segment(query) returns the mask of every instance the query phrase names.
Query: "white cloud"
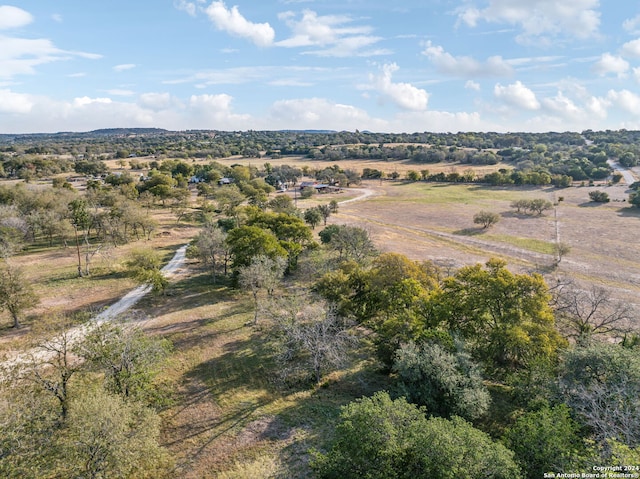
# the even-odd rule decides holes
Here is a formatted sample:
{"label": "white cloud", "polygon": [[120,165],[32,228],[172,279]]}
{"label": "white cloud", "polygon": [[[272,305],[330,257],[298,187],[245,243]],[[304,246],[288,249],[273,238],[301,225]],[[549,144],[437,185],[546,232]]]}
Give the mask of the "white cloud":
{"label": "white cloud", "polygon": [[172,97],[169,93],[156,93],[152,92],[139,95],[138,104],[143,108],[158,111],[165,110],[175,106],[179,106],[180,102]]}
{"label": "white cloud", "polygon": [[638,117],[640,110],[640,96],[637,94],[625,89],[620,91],[610,90],[607,94],[606,99],[619,108]]}
{"label": "white cloud", "polygon": [[24,114],[30,112],[34,104],[32,97],[29,95],[12,92],[11,90],[5,89],[0,90],[0,113],[20,113]]}
{"label": "white cloud", "polygon": [[476,91],[480,91],[481,88],[479,83],[476,82],[471,80],[468,80],[465,84],[465,88],[468,89]]}
{"label": "white cloud", "polygon": [[540,41],[548,36],[554,36],[571,35],[582,39],[597,35],[600,23],[599,0],[566,0],[562,1],[554,0],[489,0],[487,8],[479,9],[470,2],[457,10],[459,22],[474,28],[481,20],[488,22],[520,26],[522,33],[518,38],[519,41],[526,43],[533,41]]}
{"label": "white cloud", "polygon": [[604,76],[610,73],[616,74],[619,77],[624,77],[630,66],[628,62],[619,56],[615,56],[607,52],[603,54],[599,60],[595,63],[593,68],[595,72],[602,76]]}
{"label": "white cloud", "polygon": [[494,96],[509,105],[528,110],[537,110],[540,108],[540,104],[533,91],[528,88],[519,81],[517,81],[513,84],[503,86],[499,83],[494,86]]}
{"label": "white cloud", "polygon": [[408,83],[394,83],[392,80],[392,74],[400,69],[396,63],[386,64],[382,67],[382,74],[377,76],[370,75],[374,88],[384,96],[390,99],[398,106],[404,109],[418,111],[426,110],[428,105],[429,95],[425,90],[418,88]]}
{"label": "white cloud", "polygon": [[628,19],[626,19],[623,23],[623,28],[628,32],[634,34],[634,33],[638,33],[640,30],[640,15],[636,15],[635,17]]}
{"label": "white cloud", "polygon": [[292,36],[288,39],[277,42],[277,46],[292,48],[319,47],[319,49],[306,51],[306,53],[329,57],[370,56],[388,54],[388,50],[384,49],[364,50],[370,46],[378,42],[382,39],[371,34],[373,30],[371,26],[362,26],[352,25],[353,19],[346,15],[327,15],[321,16],[310,10],[305,10],[298,20],[294,12],[284,12],[279,15],[280,20],[284,21],[292,31]]}
{"label": "white cloud", "polygon": [[58,48],[48,39],[28,39],[11,37],[0,35],[0,78],[11,78],[17,75],[30,74],[34,74],[36,66],[57,61],[66,60],[75,56],[92,59],[100,58],[100,55],[81,52],[66,51]]}
{"label": "white cloud", "polygon": [[296,125],[296,128],[313,129],[352,130],[357,128],[366,129],[375,129],[383,126],[384,122],[373,119],[363,110],[350,105],[338,104],[322,98],[309,98],[307,99],[293,99],[277,101],[271,106],[270,113],[273,124],[280,125]]}
{"label": "white cloud", "polygon": [[17,7],[6,5],[0,5],[0,30],[23,27],[29,24],[33,21],[33,17],[29,12]]}
{"label": "white cloud", "polygon": [[184,0],[178,0],[174,1],[174,6],[179,10],[184,11],[188,14],[193,17],[195,17],[197,12],[197,7],[195,3]]}
{"label": "white cloud", "polygon": [[122,72],[128,70],[133,69],[137,66],[134,64],[120,64],[113,67],[113,70],[117,72]]}
{"label": "white cloud", "polygon": [[421,112],[405,112],[401,113],[391,120],[386,131],[399,132],[429,131],[438,132],[477,131],[503,131],[504,127],[482,118],[478,112],[455,112],[457,113],[442,111],[425,111]]}
{"label": "white cloud", "polygon": [[112,89],[106,90],[106,92],[113,96],[132,96],[136,93],[132,90],[120,89],[115,88],[117,89]]}
{"label": "white cloud", "polygon": [[545,109],[555,114],[558,114],[565,118],[572,120],[578,120],[584,117],[584,111],[579,107],[569,98],[564,95],[562,91],[559,91],[555,97],[542,99],[542,104]]}
{"label": "white cloud", "polygon": [[274,80],[269,82],[268,84],[273,86],[296,87],[306,87],[313,86],[314,83],[297,79],[289,78],[284,78],[282,79]]}
{"label": "white cloud", "polygon": [[455,57],[449,53],[444,51],[443,47],[434,45],[429,40],[425,49],[422,53],[427,56],[440,72],[451,75],[465,77],[488,76],[500,76],[511,75],[513,72],[513,68],[499,56],[490,56],[484,64],[468,56],[463,56]]}
{"label": "white cloud", "polygon": [[622,46],[622,54],[633,57],[640,57],[640,37],[639,39],[633,40],[626,43]]}
{"label": "white cloud", "polygon": [[209,95],[208,93],[201,95],[191,95],[188,105],[188,122],[192,128],[219,129],[245,130],[250,128],[252,119],[250,115],[233,113],[231,106],[233,99],[230,95],[224,94]]}
{"label": "white cloud", "polygon": [[60,14],[52,14],[51,18],[56,22],[58,23],[62,23],[63,21],[63,16]]}
{"label": "white cloud", "polygon": [[246,19],[239,11],[237,6],[228,9],[223,1],[214,1],[204,10],[209,18],[219,30],[224,31],[234,36],[248,39],[258,46],[264,47],[272,45],[275,36],[275,32],[269,23],[254,23]]}

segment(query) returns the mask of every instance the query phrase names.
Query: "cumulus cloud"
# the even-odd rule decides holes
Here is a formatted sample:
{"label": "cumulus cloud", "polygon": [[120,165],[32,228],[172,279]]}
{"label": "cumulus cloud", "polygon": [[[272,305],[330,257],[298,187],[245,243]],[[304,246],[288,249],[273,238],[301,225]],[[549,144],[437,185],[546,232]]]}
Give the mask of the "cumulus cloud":
{"label": "cumulus cloud", "polygon": [[474,28],[481,21],[504,24],[514,25],[522,28],[522,33],[518,38],[519,42],[527,43],[534,40],[538,42],[547,37],[570,35],[582,39],[597,35],[600,23],[599,0],[574,0],[568,1],[546,0],[489,0],[487,8],[478,9],[474,4],[468,3],[457,10],[458,22]]}
{"label": "cumulus cloud", "polygon": [[569,98],[560,90],[555,97],[546,98],[542,100],[542,104],[545,109],[555,114],[560,115],[565,118],[573,120],[578,120],[583,118],[584,110],[576,105],[576,103]]}
{"label": "cumulus cloud", "polygon": [[113,70],[117,72],[120,72],[132,69],[136,67],[136,65],[134,64],[120,64],[113,67]]}
{"label": "cumulus cloud", "polygon": [[303,99],[293,99],[277,101],[271,106],[270,115],[274,124],[281,125],[299,125],[300,128],[313,129],[353,130],[357,128],[375,129],[383,126],[384,122],[373,119],[365,111],[354,106],[336,103],[323,98],[307,98]]}
{"label": "cumulus cloud", "polygon": [[380,37],[372,35],[373,30],[371,26],[353,25],[353,19],[346,15],[318,15],[315,11],[305,10],[299,19],[295,13],[289,11],[280,14],[279,18],[291,29],[292,34],[290,38],[277,42],[278,46],[292,48],[319,47],[306,52],[310,54],[330,57],[367,56],[386,54],[390,52],[385,49],[366,49],[380,41]]}
{"label": "cumulus cloud", "polygon": [[479,83],[476,82],[471,80],[468,80],[465,84],[465,88],[470,90],[479,91],[480,91],[481,88]]}
{"label": "cumulus cloud", "polygon": [[0,5],[0,30],[4,30],[9,29],[22,27],[29,24],[33,21],[33,17],[29,12],[17,7],[6,5]]}
{"label": "cumulus cloud", "polygon": [[499,83],[494,86],[494,96],[508,105],[527,110],[537,110],[540,108],[540,104],[536,97],[535,93],[519,81],[517,81],[513,84],[503,86]]}
{"label": "cumulus cloud", "polygon": [[388,98],[398,106],[404,109],[418,111],[426,110],[428,105],[429,95],[425,90],[418,88],[408,83],[394,83],[392,80],[393,73],[399,70],[398,64],[393,63],[382,66],[382,73],[377,76],[370,76],[375,89],[385,97]]}
{"label": "cumulus cloud", "polygon": [[626,43],[622,46],[622,54],[633,57],[640,57],[640,37],[639,39],[633,40]]}
{"label": "cumulus cloud", "polygon": [[12,92],[11,90],[3,89],[0,92],[0,113],[20,113],[24,114],[30,112],[34,104],[33,98],[29,95]]}
{"label": "cumulus cloud", "polygon": [[628,19],[626,19],[623,23],[623,29],[632,34],[640,32],[640,15],[636,15],[635,17]]}
{"label": "cumulus cloud", "polygon": [[513,71],[512,67],[499,56],[493,56],[488,58],[486,62],[482,63],[468,56],[460,56],[456,57],[445,51],[442,46],[433,45],[429,40],[425,49],[422,53],[429,58],[436,68],[442,73],[455,76],[466,77],[489,76],[504,76],[511,75]]}
{"label": "cumulus cloud", "polygon": [[603,54],[599,60],[595,63],[593,68],[596,73],[602,76],[608,75],[609,73],[615,74],[619,77],[624,77],[630,66],[628,62],[619,56],[615,56],[607,52]]}
{"label": "cumulus cloud", "polygon": [[84,96],[62,101],[43,96],[36,96],[19,93],[6,89],[0,89],[0,131],[13,133],[71,131],[84,131],[101,128],[118,127],[124,124],[134,127],[158,127],[170,129],[185,129],[202,128],[240,130],[255,128],[255,123],[250,115],[236,114],[232,108],[232,97],[224,94],[216,95],[193,95],[184,102],[166,93],[146,93],[131,101],[116,101],[108,97],[94,97]]}
{"label": "cumulus cloud", "polygon": [[238,7],[234,6],[229,9],[223,1],[213,1],[205,10],[206,14],[216,27],[217,29],[235,36],[248,39],[256,45],[262,47],[270,46],[273,42],[275,37],[275,30],[267,23],[254,23],[246,19],[239,11]]}
{"label": "cumulus cloud", "polygon": [[169,93],[156,93],[152,92],[150,93],[144,93],[139,96],[138,103],[141,107],[155,111],[164,110],[176,105],[177,103]]}
{"label": "cumulus cloud", "polygon": [[640,110],[640,96],[637,94],[625,89],[620,91],[610,90],[606,96],[606,100],[612,103],[612,104],[625,111],[632,114],[637,115]]}

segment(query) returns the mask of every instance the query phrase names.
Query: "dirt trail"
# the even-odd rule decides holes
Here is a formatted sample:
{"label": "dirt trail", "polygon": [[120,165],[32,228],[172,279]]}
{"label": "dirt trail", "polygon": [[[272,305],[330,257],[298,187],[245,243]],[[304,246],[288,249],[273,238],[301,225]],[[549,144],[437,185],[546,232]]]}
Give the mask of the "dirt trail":
{"label": "dirt trail", "polygon": [[[87,323],[81,326],[72,329],[66,332],[67,340],[72,344],[77,343],[85,337],[87,333],[97,326],[105,322],[113,320],[117,318],[131,308],[145,296],[151,290],[151,286],[146,284],[138,287],[128,293],[115,303],[104,310]],[[0,364],[0,367],[7,369],[13,369],[17,366],[23,365],[35,361],[44,361],[52,358],[54,354],[39,348],[34,348],[17,354],[10,354],[8,359]],[[171,259],[161,270],[165,275],[169,277],[177,272],[184,264],[187,246],[185,245],[179,248]]]}

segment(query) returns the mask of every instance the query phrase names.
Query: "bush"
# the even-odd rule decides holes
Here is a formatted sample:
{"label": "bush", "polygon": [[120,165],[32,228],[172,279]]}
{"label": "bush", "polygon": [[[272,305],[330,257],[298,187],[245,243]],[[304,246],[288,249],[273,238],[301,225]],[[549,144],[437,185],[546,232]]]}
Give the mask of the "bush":
{"label": "bush", "polygon": [[477,367],[464,351],[450,352],[438,344],[426,344],[419,346],[411,342],[397,350],[393,368],[397,375],[399,393],[409,401],[427,407],[428,412],[447,417],[456,415],[469,419],[475,419],[487,412],[490,402],[490,396]]}
{"label": "bush", "polygon": [[592,202],[605,203],[610,201],[609,194],[600,190],[596,190],[594,191],[589,192],[589,196]]}
{"label": "bush", "polygon": [[486,229],[495,224],[499,221],[500,217],[497,213],[494,213],[485,211],[481,211],[475,215],[474,214],[473,220],[474,224],[480,224],[485,229]]}
{"label": "bush", "polygon": [[441,418],[427,419],[422,411],[402,398],[392,401],[386,392],[379,392],[370,398],[363,398],[349,404],[342,409],[340,422],[336,428],[335,441],[330,451],[326,454],[315,453],[311,466],[321,478],[361,479],[397,479],[402,478],[423,479],[452,479],[456,478],[473,479],[517,479],[521,477],[519,469],[513,459],[513,453],[500,444],[494,443],[488,436],[460,418],[449,420]]}
{"label": "bush", "polygon": [[311,187],[304,187],[303,189],[302,187],[300,194],[302,199],[308,199],[312,197],[315,193],[315,189]]}
{"label": "bush", "polygon": [[516,455],[516,459],[523,470],[527,479],[535,479],[542,478],[545,472],[554,471],[561,472],[581,467],[577,463],[581,455],[579,451],[583,446],[578,434],[579,426],[570,416],[569,408],[562,404],[552,408],[545,407],[537,411],[527,413],[519,417],[514,424],[507,432],[505,438],[505,443]]}

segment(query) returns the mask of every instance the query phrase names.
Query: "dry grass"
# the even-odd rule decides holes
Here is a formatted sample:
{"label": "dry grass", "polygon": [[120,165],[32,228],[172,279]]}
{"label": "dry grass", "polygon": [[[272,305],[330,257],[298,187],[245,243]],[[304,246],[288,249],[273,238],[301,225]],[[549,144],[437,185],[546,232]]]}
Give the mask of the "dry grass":
{"label": "dry grass", "polygon": [[167,297],[146,299],[142,306],[150,315],[144,326],[151,333],[168,337],[173,343],[175,351],[163,375],[164,384],[173,391],[175,405],[162,412],[164,426],[163,443],[170,449],[177,464],[176,475],[186,479],[222,477],[235,478],[273,477],[284,469],[292,477],[308,477],[308,448],[319,447],[332,433],[331,425],[339,412],[339,407],[359,396],[388,386],[385,377],[372,371],[366,359],[371,353],[366,344],[348,368],[329,376],[322,387],[305,386],[289,388],[277,384],[277,370],[272,358],[268,324],[261,321],[256,329],[246,325],[252,319],[251,300],[224,285],[211,285],[209,276],[193,270],[173,285]]}
{"label": "dry grass", "polygon": [[[414,259],[429,260],[456,266],[484,261],[493,256],[503,257],[512,268],[530,271],[535,270],[550,273],[549,281],[558,275],[576,277],[592,283],[615,285],[615,295],[636,303],[640,289],[640,246],[635,238],[640,218],[640,210],[630,209],[625,201],[629,194],[624,186],[599,187],[610,195],[612,202],[604,204],[590,203],[588,194],[594,187],[574,187],[565,189],[526,187],[501,188],[464,185],[369,181],[365,186],[374,189],[377,195],[371,200],[344,205],[337,215],[330,218],[330,222],[357,224],[369,229],[375,241],[383,250],[403,253]],[[557,204],[558,239],[572,249],[563,259],[558,269],[553,269],[556,238],[556,220],[553,209],[538,217],[518,214],[510,207],[512,201],[521,198],[544,198]],[[473,224],[473,215],[480,210],[487,210],[501,214],[501,220],[489,230],[483,230]]]}
{"label": "dry grass", "polygon": [[[308,449],[319,446],[329,437],[340,406],[360,396],[389,386],[387,378],[377,372],[367,358],[373,356],[366,342],[346,369],[329,376],[323,386],[285,389],[277,385],[267,325],[255,328],[245,326],[252,316],[250,300],[225,285],[210,285],[209,276],[192,263],[171,285],[166,297],[149,296],[137,306],[147,315],[143,325],[150,333],[171,339],[175,349],[160,379],[174,402],[163,411],[163,444],[172,452],[177,464],[174,476],[184,478],[248,478],[275,477],[284,472],[290,477],[308,477]],[[581,282],[596,282],[616,289],[616,295],[636,302],[640,289],[640,246],[635,239],[640,215],[619,201],[596,206],[587,202],[590,188],[487,188],[475,186],[373,181],[364,183],[377,194],[366,201],[344,204],[330,222],[360,225],[368,229],[381,250],[401,252],[416,260],[432,259],[448,269],[498,256],[506,259],[512,269],[549,271],[578,278]],[[115,249],[95,264],[95,278],[75,279],[75,258],[72,250],[46,249],[18,257],[43,299],[38,313],[57,308],[81,309],[109,304],[132,286],[131,280],[119,274],[117,266],[132,245]],[[548,269],[554,258],[550,250],[556,240],[556,221],[553,212],[537,217],[514,214],[509,203],[518,198],[543,198],[554,201],[563,196],[557,210],[560,240],[572,247],[557,271]],[[176,225],[172,215],[165,213],[159,218],[169,235],[158,236],[147,245],[170,253],[196,233],[193,227]],[[488,231],[480,231],[471,219],[482,208],[502,214],[500,222]],[[628,196],[623,186],[605,188],[612,198],[620,201]],[[329,195],[308,200],[302,207],[335,198]],[[343,167],[361,169],[367,162],[354,162]],[[354,195],[347,191],[336,199],[342,200]],[[382,169],[380,161],[368,166]],[[243,161],[231,158],[229,164]],[[291,164],[290,157],[280,161]]]}

